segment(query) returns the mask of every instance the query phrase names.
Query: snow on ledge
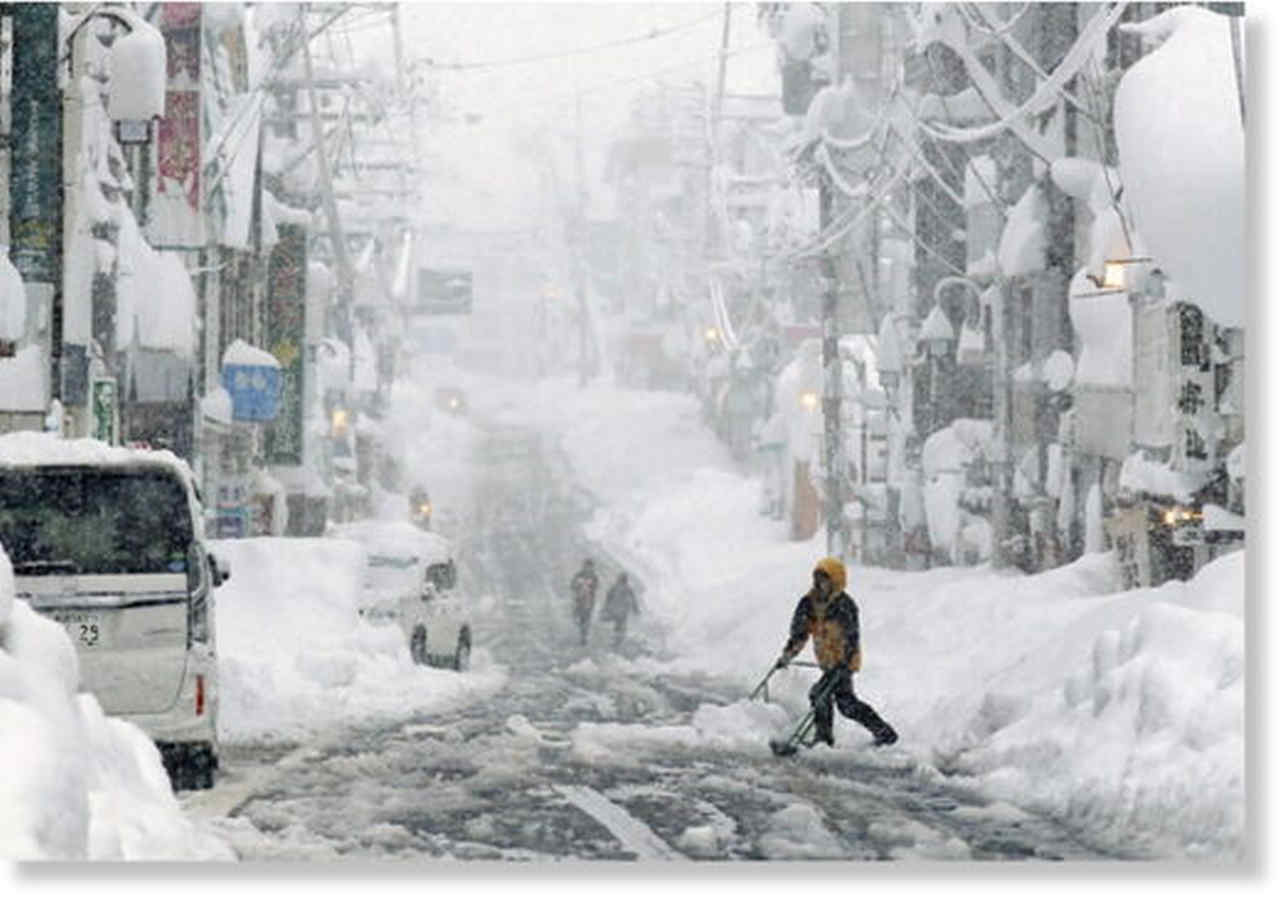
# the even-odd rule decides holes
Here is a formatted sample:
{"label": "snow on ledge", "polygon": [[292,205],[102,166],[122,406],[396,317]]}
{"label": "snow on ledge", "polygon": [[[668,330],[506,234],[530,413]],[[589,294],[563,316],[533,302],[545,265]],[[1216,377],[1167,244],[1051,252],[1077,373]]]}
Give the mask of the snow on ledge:
{"label": "snow on ledge", "polygon": [[1140,451],[1131,455],[1124,461],[1120,475],[1119,482],[1121,488],[1152,497],[1168,497],[1180,502],[1189,503],[1195,490],[1199,488],[1202,480],[1186,473],[1177,472],[1166,464],[1145,459]]}

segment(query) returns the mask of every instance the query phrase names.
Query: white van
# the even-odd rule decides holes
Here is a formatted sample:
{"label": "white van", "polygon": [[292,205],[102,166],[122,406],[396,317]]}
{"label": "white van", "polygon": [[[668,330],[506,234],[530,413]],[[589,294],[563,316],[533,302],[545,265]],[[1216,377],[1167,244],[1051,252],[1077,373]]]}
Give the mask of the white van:
{"label": "white van", "polygon": [[205,548],[200,505],[190,467],[170,452],[115,448],[93,440],[64,440],[52,435],[27,432],[0,436],[0,541],[13,564],[17,592],[39,613],[64,624],[78,653],[82,689],[95,695],[105,713],[134,722],[156,742],[175,789],[212,787],[218,760],[217,719],[218,691],[213,589],[230,575]]}

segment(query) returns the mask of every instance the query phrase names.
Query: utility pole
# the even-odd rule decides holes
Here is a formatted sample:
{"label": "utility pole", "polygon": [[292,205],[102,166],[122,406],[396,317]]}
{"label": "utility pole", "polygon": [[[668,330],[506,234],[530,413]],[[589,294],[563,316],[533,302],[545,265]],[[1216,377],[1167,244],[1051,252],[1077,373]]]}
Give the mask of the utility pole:
{"label": "utility pole", "polygon": [[721,41],[718,56],[718,69],[716,90],[713,96],[707,131],[708,145],[705,186],[706,192],[706,213],[704,227],[704,249],[709,259],[724,249],[723,240],[715,240],[713,236],[718,235],[712,201],[713,174],[720,158],[719,148],[720,126],[726,79],[727,55],[731,18],[731,5],[727,2],[724,7]]}
{"label": "utility pole", "polygon": [[1010,285],[1005,277],[999,277],[996,284],[996,304],[993,310],[994,341],[996,356],[993,378],[994,406],[995,482],[992,503],[992,520],[993,532],[992,563],[997,568],[1008,566],[1013,562],[1004,545],[1011,536],[1010,508],[1012,495],[1011,412],[1008,341],[1009,327]]}
{"label": "utility pole", "polygon": [[[826,526],[828,556],[843,560],[847,546],[843,509],[843,456],[841,419],[843,371],[839,353],[839,286],[837,260],[839,243],[835,242],[823,252],[820,261],[823,294],[822,298],[823,436],[823,452],[825,459],[824,515]],[[819,184],[819,233],[825,233],[833,218],[833,188],[825,172]],[[837,35],[843,38],[845,21],[848,15],[847,4],[837,4]],[[843,46],[837,45],[837,84],[847,67]]]}
{"label": "utility pole", "polygon": [[[329,228],[330,241],[334,258],[338,265],[338,282],[339,306],[344,309],[349,317],[354,315],[352,308],[354,300],[354,268],[348,255],[345,237],[339,217],[333,190],[332,179],[327,153],[324,143],[325,134],[320,116],[319,101],[316,92],[313,59],[305,26],[302,37],[305,78],[313,137],[320,178],[322,199]],[[354,323],[352,321],[350,357],[351,373],[354,377],[355,347]]]}
{"label": "utility pole", "polygon": [[573,216],[572,240],[570,249],[574,256],[575,289],[579,308],[579,336],[580,342],[579,365],[579,387],[585,387],[589,379],[590,369],[589,349],[591,345],[589,315],[586,287],[585,240],[585,221],[586,191],[584,159],[582,113],[582,96],[580,92],[575,97],[575,160],[577,173],[575,208]]}

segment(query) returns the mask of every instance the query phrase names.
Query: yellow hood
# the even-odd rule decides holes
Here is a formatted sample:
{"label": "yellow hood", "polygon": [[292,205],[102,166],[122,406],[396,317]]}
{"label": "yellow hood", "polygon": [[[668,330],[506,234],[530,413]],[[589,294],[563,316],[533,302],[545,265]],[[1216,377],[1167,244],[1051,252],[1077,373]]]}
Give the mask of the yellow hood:
{"label": "yellow hood", "polygon": [[833,595],[844,590],[846,586],[846,570],[841,561],[832,557],[828,557],[820,559],[815,566],[815,570],[825,572],[830,578],[833,584]]}

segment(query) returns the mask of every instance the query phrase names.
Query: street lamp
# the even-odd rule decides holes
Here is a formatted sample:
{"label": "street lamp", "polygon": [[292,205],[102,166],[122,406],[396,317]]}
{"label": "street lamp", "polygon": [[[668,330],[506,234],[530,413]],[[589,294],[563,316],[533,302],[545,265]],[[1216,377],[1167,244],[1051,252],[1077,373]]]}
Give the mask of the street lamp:
{"label": "street lamp", "polygon": [[919,340],[925,343],[929,356],[936,359],[944,358],[948,354],[951,344],[955,339],[955,333],[949,319],[939,304],[935,305],[922,325]]}
{"label": "street lamp", "polygon": [[892,313],[886,313],[881,323],[877,338],[877,369],[880,384],[885,390],[887,395],[891,396],[898,386],[904,362],[896,324]]}
{"label": "street lamp", "polygon": [[108,98],[108,117],[113,120],[117,139],[122,144],[144,144],[150,142],[152,121],[164,116],[167,61],[164,39],[159,30],[126,7],[99,7],[86,12],[71,27],[66,38],[68,73],[74,79],[74,46],[80,30],[94,18],[103,17],[122,27],[128,32],[114,41],[110,49],[111,77]]}

